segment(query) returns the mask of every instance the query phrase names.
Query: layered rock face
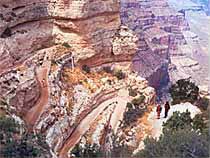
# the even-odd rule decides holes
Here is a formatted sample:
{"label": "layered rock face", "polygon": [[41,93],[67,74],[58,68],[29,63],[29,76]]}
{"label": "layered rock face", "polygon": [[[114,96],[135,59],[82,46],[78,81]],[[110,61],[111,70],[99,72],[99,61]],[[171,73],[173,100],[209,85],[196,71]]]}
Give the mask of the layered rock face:
{"label": "layered rock face", "polygon": [[167,1],[144,1],[146,0],[139,1],[131,0],[127,1],[123,0],[121,3],[121,17],[122,23],[132,29],[138,36],[139,40],[138,51],[136,55],[133,60],[133,68],[142,76],[148,79],[150,84],[157,89],[158,89],[162,86],[166,85],[169,80],[168,75],[168,64],[170,60],[170,55],[173,50],[177,49],[177,42],[184,42],[181,32],[180,28],[186,29],[187,27],[184,17],[181,13],[177,13],[169,8]]}
{"label": "layered rock face", "polygon": [[[190,78],[194,81],[199,85],[207,84],[206,73],[202,71],[205,70],[205,54],[205,50],[201,48],[201,44],[196,44],[196,41],[198,41],[197,36],[193,36],[188,23],[186,20],[187,13],[183,10],[176,10],[169,5],[168,1],[146,0],[138,0],[140,1],[132,0],[121,0],[121,17],[122,23],[132,29],[137,36],[139,40],[138,51],[137,55],[133,58],[133,68],[142,76],[148,79],[149,83],[158,90],[161,86],[166,85],[168,81],[175,82],[179,79],[184,78]],[[185,1],[181,2],[181,0],[173,2],[179,8],[179,4],[185,4]],[[205,83],[199,82],[205,77]],[[206,27],[199,26],[204,30]],[[200,53],[202,50],[203,54]],[[170,0],[170,2],[174,0]]]}
{"label": "layered rock face", "polygon": [[71,46],[76,59],[77,60],[84,58],[84,59],[96,54],[104,55],[111,53],[111,40],[116,32],[120,24],[119,13],[118,15],[119,7],[119,3],[117,0],[113,1],[98,1],[94,2],[86,0],[87,1],[43,1],[35,0],[32,2],[22,1],[18,2],[14,1],[1,1],[1,24],[0,29],[1,37],[1,67],[4,69],[24,60],[29,56],[39,49],[50,47],[50,45],[58,44],[66,42]]}
{"label": "layered rock face", "polygon": [[111,46],[112,48],[111,40],[114,36],[120,24],[119,13],[119,4],[118,0],[100,1],[92,1],[86,0],[84,1],[67,1],[63,3],[56,1],[57,4],[61,4],[56,6],[53,12],[53,16],[55,19],[54,24],[54,30],[53,34],[56,36],[55,41],[56,43],[67,42],[72,48],[73,55],[75,55],[75,60],[83,60],[88,58],[94,55],[105,56],[109,55],[111,52]]}
{"label": "layered rock face", "polygon": [[182,11],[185,15],[186,19],[189,23],[190,29],[188,30],[183,30],[182,33],[186,41],[185,45],[178,45],[178,49],[175,51],[179,53],[174,54],[171,58],[170,75],[171,81],[174,82],[178,79],[185,78],[189,78],[193,81],[203,89],[202,87],[206,87],[208,94],[209,92],[208,88],[209,86],[209,78],[208,74],[209,66],[209,60],[208,62],[209,54],[209,30],[206,26],[210,24],[209,17],[205,13],[205,5],[206,1],[199,1],[189,0],[185,1],[181,0],[177,1],[173,0],[170,0],[169,3],[171,7],[178,11]]}
{"label": "layered rock face", "polygon": [[49,41],[52,41],[52,23],[49,16],[47,8],[49,2],[39,1],[37,0],[32,2],[22,1],[1,1],[0,4],[0,22],[0,32],[1,36],[0,41],[1,48],[0,53],[0,72],[7,70],[7,68],[12,67],[22,62],[32,55],[34,55],[36,50],[46,48],[53,44]]}

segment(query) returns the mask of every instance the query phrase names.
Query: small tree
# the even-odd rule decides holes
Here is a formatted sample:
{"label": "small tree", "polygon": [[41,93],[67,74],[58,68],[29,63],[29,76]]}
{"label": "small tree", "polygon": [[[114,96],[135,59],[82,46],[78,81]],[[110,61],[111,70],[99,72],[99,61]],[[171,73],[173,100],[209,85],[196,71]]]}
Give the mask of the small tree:
{"label": "small tree", "polygon": [[61,45],[67,48],[71,48],[71,46],[66,42],[65,42]]}
{"label": "small tree", "polygon": [[105,66],[107,67],[103,67],[103,71],[107,72],[105,73],[111,73],[109,74],[113,73],[113,72],[110,66]]}
{"label": "small tree", "polygon": [[28,158],[44,156],[45,157],[50,157],[49,148],[45,141],[44,137],[37,135],[32,134],[24,133],[24,135],[21,135],[20,130],[20,126],[13,118],[6,116],[0,118],[0,145],[1,148],[0,153],[1,157],[18,158]]}
{"label": "small tree", "polygon": [[90,71],[91,71],[89,66],[85,65],[83,65],[82,68],[82,70],[86,72],[86,73],[90,73]]}
{"label": "small tree", "polygon": [[116,70],[118,71],[114,72],[114,76],[115,76],[120,80],[124,79],[126,77],[125,73],[122,72],[122,70]]}
{"label": "small tree", "polygon": [[208,140],[205,135],[201,135],[193,131],[189,128],[185,129],[180,129],[173,133],[169,132],[167,132],[163,135],[157,140],[152,138],[148,138],[144,141],[145,145],[145,148],[139,152],[136,156],[138,157],[149,158],[155,158],[160,157],[158,158],[164,157],[164,158],[168,157],[187,158],[205,158],[209,157],[209,144]]}
{"label": "small tree", "polygon": [[80,143],[78,143],[71,152],[72,155],[76,157],[87,158],[102,157],[103,153],[100,149],[100,146],[99,148],[96,144],[90,145],[92,144],[85,144],[85,146],[83,147],[80,146]]}
{"label": "small tree", "polygon": [[172,104],[177,104],[181,102],[186,102],[195,103],[193,102],[197,101],[199,94],[199,88],[193,83],[188,80],[184,79],[181,79],[176,82],[176,84],[172,85],[170,89],[169,90],[170,93],[173,100]]}
{"label": "small tree", "polygon": [[205,109],[206,111],[209,105],[209,99],[204,97],[202,98],[200,98],[197,103],[197,106],[201,109],[205,111]]}
{"label": "small tree", "polygon": [[140,105],[144,102],[145,98],[145,96],[144,95],[140,95],[138,98],[134,98],[132,101],[132,104],[139,106]]}
{"label": "small tree", "polygon": [[19,127],[20,129],[20,125],[18,123],[17,124],[13,118],[5,116],[1,117],[0,118],[0,131],[1,135],[4,135],[4,138],[2,139],[8,139],[14,135],[15,134],[20,132]]}
{"label": "small tree", "polygon": [[204,119],[202,115],[200,114],[199,114],[195,116],[192,121],[192,126],[194,130],[198,130],[202,133],[203,132],[208,128],[206,122],[205,124]]}
{"label": "small tree", "polygon": [[136,97],[138,94],[139,93],[135,90],[131,88],[128,89],[129,93],[129,96]]}
{"label": "small tree", "polygon": [[179,129],[184,129],[188,127],[186,126],[190,126],[191,128],[191,124],[193,120],[192,119],[190,115],[190,113],[187,109],[187,111],[183,113],[178,112],[174,112],[172,116],[172,117],[169,118],[166,123],[163,123],[163,132],[169,131],[173,132],[178,130]]}

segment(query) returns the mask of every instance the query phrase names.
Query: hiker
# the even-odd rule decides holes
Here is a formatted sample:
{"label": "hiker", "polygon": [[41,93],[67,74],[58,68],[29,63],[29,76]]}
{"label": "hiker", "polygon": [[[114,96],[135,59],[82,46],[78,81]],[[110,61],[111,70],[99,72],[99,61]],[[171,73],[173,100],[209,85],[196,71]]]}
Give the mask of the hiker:
{"label": "hiker", "polygon": [[166,101],[165,106],[165,114],[164,118],[166,118],[168,115],[168,111],[170,110],[170,106],[168,101]]}
{"label": "hiker", "polygon": [[160,114],[162,110],[162,108],[160,104],[158,104],[157,107],[156,111],[157,113],[157,119],[160,119]]}

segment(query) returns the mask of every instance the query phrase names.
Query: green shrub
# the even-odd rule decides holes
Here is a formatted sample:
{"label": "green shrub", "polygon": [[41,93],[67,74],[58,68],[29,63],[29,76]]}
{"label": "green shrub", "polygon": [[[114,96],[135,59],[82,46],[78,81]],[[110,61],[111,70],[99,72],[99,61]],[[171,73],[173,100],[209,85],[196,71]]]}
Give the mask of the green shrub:
{"label": "green shrub", "polygon": [[109,140],[112,145],[113,145],[110,149],[109,151],[105,150],[97,145],[96,144],[90,145],[92,144],[86,144],[83,146],[79,145],[81,144],[79,143],[75,146],[71,152],[71,157],[82,158],[100,158],[107,157],[116,158],[120,158],[131,157],[132,153],[132,152],[128,147],[127,145],[120,144],[118,140],[115,138],[119,138],[117,137],[119,136],[113,135],[110,137],[113,139]]}
{"label": "green shrub", "polygon": [[147,109],[140,109],[140,106],[139,105],[135,105],[131,103],[128,102],[127,105],[127,109],[125,113],[124,111],[123,118],[124,127],[130,126],[131,124],[136,122],[138,119],[138,118],[142,117],[146,110]]}
{"label": "green shrub", "polygon": [[13,118],[4,116],[0,118],[0,144],[1,149],[0,152],[0,157],[7,158],[7,157],[12,158],[26,158],[39,157],[44,155],[46,157],[50,157],[49,147],[45,141],[45,138],[41,136],[27,133],[24,133],[24,135],[21,135],[20,130],[20,126]]}
{"label": "green shrub", "polygon": [[112,71],[110,66],[105,66],[107,67],[103,67],[103,71],[107,72],[105,73],[110,73],[110,74],[114,72]]}
{"label": "green shrub", "polygon": [[102,157],[103,153],[100,148],[101,147],[99,147],[95,144],[93,145],[89,144],[85,144],[85,146],[83,147],[80,146],[80,143],[78,143],[71,152],[71,154],[75,156],[75,157],[86,158]]}
{"label": "green shrub", "polygon": [[195,103],[193,102],[197,101],[199,94],[199,88],[193,83],[188,80],[183,79],[176,81],[176,84],[173,84],[169,90],[170,93],[172,98],[173,99],[172,104],[177,104],[181,102],[186,102]]}
{"label": "green shrub", "polygon": [[171,118],[166,121],[163,128],[163,133],[158,140],[153,138],[147,138],[144,142],[145,148],[139,152],[138,152],[136,156],[139,157],[149,158],[164,157],[169,157],[190,158],[194,157],[198,158],[201,157],[205,158],[209,157],[209,135],[208,128],[204,122],[204,120],[198,115],[191,119],[190,115],[191,114],[187,111],[183,113],[177,112],[175,112]]}
{"label": "green shrub", "polygon": [[136,97],[138,93],[137,91],[131,88],[128,89],[129,93],[129,96]]}
{"label": "green shrub", "polygon": [[172,117],[171,117],[166,121],[168,122],[163,123],[163,132],[170,131],[173,133],[173,132],[178,130],[179,129],[184,129],[188,127],[186,126],[191,126],[192,121],[193,121],[190,115],[190,112],[188,110],[185,112],[181,113],[177,111],[173,113]]}
{"label": "green shrub", "polygon": [[145,96],[143,95],[139,96],[138,98],[134,98],[132,101],[132,104],[136,105],[140,105],[144,102],[145,98]]}
{"label": "green shrub", "polygon": [[202,115],[200,114],[199,114],[195,116],[192,121],[192,126],[194,130],[199,130],[200,132],[204,132],[204,130],[206,130],[208,128],[206,122],[205,124],[204,119]]}
{"label": "green shrub", "polygon": [[126,74],[121,71],[123,70],[118,70],[114,72],[114,76],[115,76],[120,80],[124,79],[126,76],[124,75]]}
{"label": "green shrub", "polygon": [[151,138],[147,138],[144,142],[145,148],[139,152],[136,156],[138,157],[147,158],[167,158],[171,157],[178,158],[205,158],[209,157],[209,143],[207,138],[203,135],[201,135],[192,130],[187,128],[188,129],[180,129],[177,131],[173,133],[168,132],[161,136],[158,140]]}
{"label": "green shrub", "polygon": [[203,110],[207,110],[207,109],[209,105],[209,99],[208,99],[204,97],[202,98],[200,98],[197,103],[197,106]]}
{"label": "green shrub", "polygon": [[84,72],[89,73],[91,72],[90,67],[86,65],[84,65],[83,64],[82,69]]}
{"label": "green shrub", "polygon": [[19,133],[19,129],[20,127],[18,123],[16,123],[14,119],[10,117],[3,116],[1,117],[0,118],[0,133],[5,133],[6,135],[15,133]]}
{"label": "green shrub", "polygon": [[194,129],[196,131],[203,132],[207,127],[207,123],[204,122],[204,118],[202,114],[198,114],[192,119],[190,115],[190,113],[187,109],[187,111],[182,113],[178,112],[174,112],[172,116],[172,117],[169,118],[166,123],[163,123],[163,132],[169,131],[173,133],[174,132],[180,129],[184,129],[189,128]]}
{"label": "green shrub", "polygon": [[66,42],[65,42],[61,45],[67,48],[68,48],[72,47]]}

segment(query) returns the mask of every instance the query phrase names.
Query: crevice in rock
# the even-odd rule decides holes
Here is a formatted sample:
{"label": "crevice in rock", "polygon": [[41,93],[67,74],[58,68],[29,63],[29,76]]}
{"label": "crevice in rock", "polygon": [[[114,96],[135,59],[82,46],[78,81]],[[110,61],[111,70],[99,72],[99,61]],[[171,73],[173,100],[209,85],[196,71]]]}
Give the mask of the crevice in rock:
{"label": "crevice in rock", "polygon": [[22,9],[26,8],[24,7],[26,6],[19,6],[11,9],[13,10],[11,11],[16,11]]}
{"label": "crevice in rock", "polygon": [[0,37],[1,38],[7,38],[12,36],[12,33],[11,28],[7,27],[3,32]]}
{"label": "crevice in rock", "polygon": [[90,19],[97,17],[110,16],[117,15],[120,13],[118,11],[115,11],[111,12],[106,12],[90,15],[92,16],[80,17],[76,18],[72,18],[57,16],[53,16],[53,19],[58,20],[65,20],[74,22],[87,20]]}

